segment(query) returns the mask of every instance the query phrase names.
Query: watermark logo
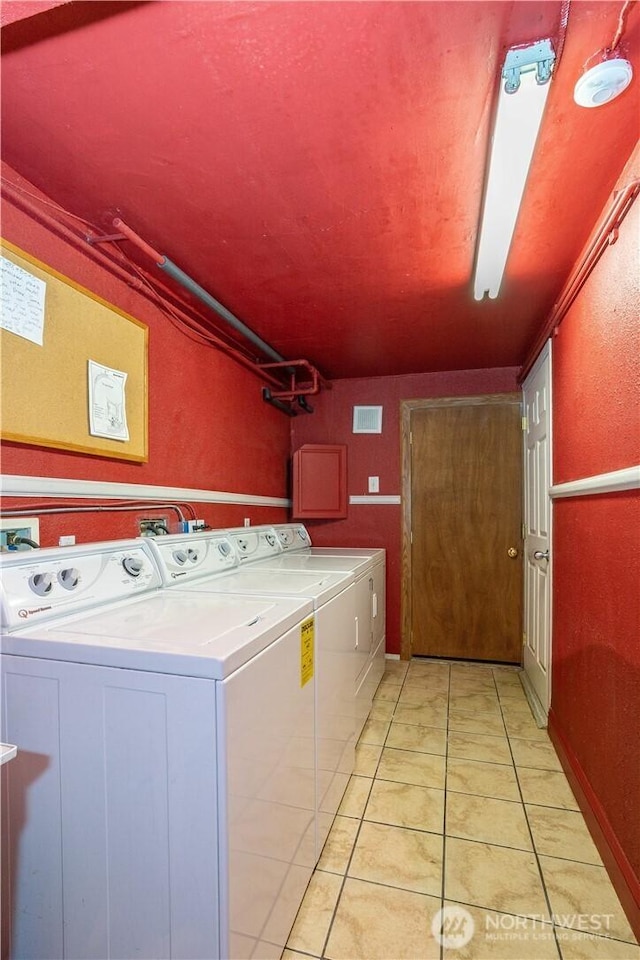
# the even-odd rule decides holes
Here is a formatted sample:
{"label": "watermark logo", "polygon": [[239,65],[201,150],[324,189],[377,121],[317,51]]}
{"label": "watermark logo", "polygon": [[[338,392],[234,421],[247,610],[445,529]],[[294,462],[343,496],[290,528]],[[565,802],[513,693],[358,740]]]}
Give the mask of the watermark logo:
{"label": "watermark logo", "polygon": [[436,941],[445,948],[452,949],[459,949],[467,945],[474,935],[475,929],[474,921],[470,913],[463,907],[454,905],[448,905],[436,912],[431,925],[431,931]]}
{"label": "watermark logo", "polygon": [[[486,914],[485,919],[485,939],[526,939],[535,940],[548,939],[553,936],[548,919],[542,914],[533,914],[526,916],[518,916],[495,914]],[[585,934],[596,934],[609,930],[614,914],[579,914],[553,914],[550,919],[556,927],[557,934],[566,928],[570,931],[575,931]]]}

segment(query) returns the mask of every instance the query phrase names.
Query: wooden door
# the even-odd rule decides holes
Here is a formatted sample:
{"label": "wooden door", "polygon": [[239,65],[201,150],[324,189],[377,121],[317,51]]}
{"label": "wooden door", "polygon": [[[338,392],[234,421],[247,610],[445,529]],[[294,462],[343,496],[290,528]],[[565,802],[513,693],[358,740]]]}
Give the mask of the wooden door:
{"label": "wooden door", "polygon": [[523,389],[525,416],[524,510],[525,534],[524,661],[525,672],[545,715],[549,711],[551,690],[551,618],[550,613],[551,591],[551,504],[549,490],[552,483],[551,430],[551,341],[547,341],[545,348],[526,380]]}
{"label": "wooden door", "polygon": [[520,663],[522,648],[522,428],[520,396],[514,395],[431,401],[410,401],[410,636],[411,654]]}

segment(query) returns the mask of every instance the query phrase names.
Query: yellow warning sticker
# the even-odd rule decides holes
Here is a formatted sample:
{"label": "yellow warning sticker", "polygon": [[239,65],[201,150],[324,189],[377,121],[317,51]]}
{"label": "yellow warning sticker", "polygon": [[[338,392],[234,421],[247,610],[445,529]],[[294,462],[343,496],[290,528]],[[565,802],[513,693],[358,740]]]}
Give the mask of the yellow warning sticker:
{"label": "yellow warning sticker", "polygon": [[314,677],[314,619],[313,617],[301,623],[301,687],[303,687]]}

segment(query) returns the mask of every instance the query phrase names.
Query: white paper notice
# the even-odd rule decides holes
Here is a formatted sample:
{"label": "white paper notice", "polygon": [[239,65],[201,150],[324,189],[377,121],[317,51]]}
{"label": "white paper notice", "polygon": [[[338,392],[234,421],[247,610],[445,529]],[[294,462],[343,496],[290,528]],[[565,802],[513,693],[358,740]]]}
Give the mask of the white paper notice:
{"label": "white paper notice", "polygon": [[88,360],[88,371],[90,434],[115,440],[129,441],[129,434],[126,412],[125,389],[128,374]]}
{"label": "white paper notice", "polygon": [[43,346],[44,315],[46,283],[4,257],[0,257],[0,279],[1,301],[0,326],[8,331],[31,341],[39,346]]}

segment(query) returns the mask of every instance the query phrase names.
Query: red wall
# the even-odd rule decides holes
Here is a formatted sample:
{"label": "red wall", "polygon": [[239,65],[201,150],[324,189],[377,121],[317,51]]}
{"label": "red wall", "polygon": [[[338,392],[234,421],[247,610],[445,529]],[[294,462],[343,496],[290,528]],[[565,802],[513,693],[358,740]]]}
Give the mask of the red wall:
{"label": "red wall", "polygon": [[[180,332],[156,306],[70,245],[6,202],[3,206],[2,236],[149,326],[149,461],[139,464],[13,443],[2,444],[2,473],[198,488],[272,497],[286,497],[290,435],[288,418],[262,402],[260,380],[220,352],[196,343]],[[56,544],[59,533],[75,533],[79,541],[136,535],[136,525],[132,514],[107,514],[88,518],[76,516],[41,521],[42,545]],[[216,505],[198,505],[197,513],[213,526],[240,524],[247,515],[253,523],[286,520],[286,510],[276,508]],[[23,181],[5,165],[2,174],[24,185]],[[20,371],[2,369],[3,378],[20,375]],[[15,504],[5,499],[4,506],[27,504],[22,500]],[[66,402],[63,383],[59,402]]]}
{"label": "red wall", "polygon": [[[380,494],[400,496],[402,488],[400,402],[407,399],[509,392],[517,389],[515,367],[335,381],[332,389],[313,400],[316,412],[311,416],[297,418],[292,425],[292,450],[306,443],[343,443],[348,445],[348,495],[367,495],[367,476],[380,476]],[[387,653],[400,652],[401,582],[401,505],[349,505],[347,519],[339,521],[306,522],[316,545],[385,547],[387,552]],[[353,405],[383,405],[382,435],[352,434]]]}
{"label": "red wall", "polygon": [[[601,827],[640,907],[640,754],[638,748],[640,718],[640,490],[557,500],[554,509],[552,729],[557,733],[596,812]],[[638,293],[638,254],[640,231],[640,201],[636,204],[621,227],[618,242],[609,247],[563,322],[553,345],[554,483],[559,483],[628,467],[640,463],[640,337]],[[636,151],[618,186],[625,184],[640,174],[640,151]]]}

